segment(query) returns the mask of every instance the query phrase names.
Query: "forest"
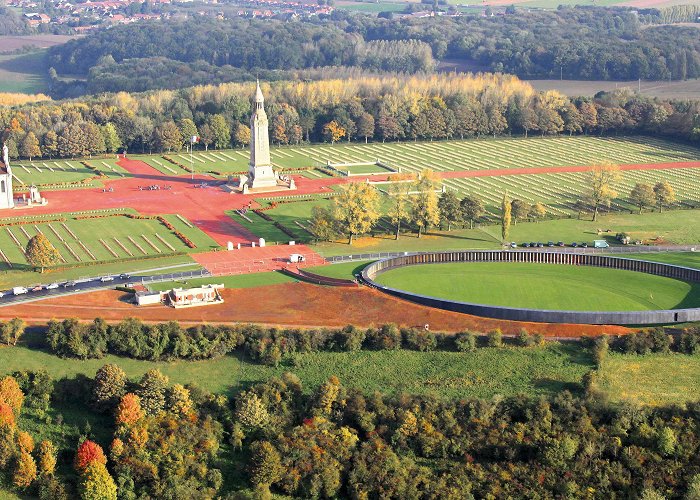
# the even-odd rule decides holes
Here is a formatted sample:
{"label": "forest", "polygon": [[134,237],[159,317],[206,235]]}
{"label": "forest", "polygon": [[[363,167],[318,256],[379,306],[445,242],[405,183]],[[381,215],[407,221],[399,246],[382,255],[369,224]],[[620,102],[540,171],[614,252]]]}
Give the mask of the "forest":
{"label": "forest", "polygon": [[[189,498],[265,499],[273,493],[299,498],[544,498],[697,498],[700,493],[699,436],[700,408],[696,402],[680,407],[643,407],[633,404],[610,404],[596,391],[596,370],[587,371],[580,382],[554,395],[449,399],[432,396],[364,394],[331,375],[322,384],[307,388],[294,372],[293,352],[418,349],[422,350],[530,349],[544,341],[523,331],[506,348],[498,330],[484,337],[469,331],[447,336],[389,325],[364,330],[349,326],[340,330],[280,330],[252,325],[183,328],[175,323],[146,326],[132,319],[110,326],[98,319],[82,326],[71,320],[49,325],[45,342],[77,349],[104,341],[118,352],[157,360],[171,345],[210,351],[203,340],[242,343],[244,354],[265,363],[286,363],[290,370],[263,383],[256,383],[230,394],[207,393],[195,383],[175,384],[155,368],[132,380],[116,363],[106,363],[93,375],[54,379],[45,371],[17,371],[0,379],[0,486],[44,499]],[[575,344],[602,367],[613,349],[637,355],[674,350],[696,354],[700,331],[691,328],[675,339],[659,328],[623,338],[582,340]],[[1,339],[10,349],[24,337],[24,322],[16,319],[0,325]],[[83,425],[67,424],[56,409],[85,417]],[[89,333],[106,334],[96,342]],[[141,345],[152,352],[137,354]],[[280,357],[270,356],[275,347]]]}
{"label": "forest", "polygon": [[[700,136],[700,103],[690,101],[664,101],[621,91],[600,94],[594,99],[570,99],[554,91],[535,92],[531,86],[512,76],[487,74],[377,77],[354,70],[315,73],[316,80],[279,81],[263,84],[272,143],[295,144],[307,142],[426,140],[519,134],[525,135],[650,133],[695,142]],[[6,132],[10,157],[78,157],[126,150],[130,152],[160,152],[182,150],[191,136],[198,134],[202,148],[246,147],[250,138],[248,125],[253,87],[248,83],[226,83],[172,91],[165,90],[131,94],[123,92],[73,100],[40,102],[0,108],[0,125]]]}
{"label": "forest", "polygon": [[[662,15],[639,13],[630,9],[580,8],[561,8],[555,11],[517,11],[504,15],[485,17],[471,15],[392,19],[336,11],[323,19],[290,22],[236,18],[221,20],[197,18],[117,26],[50,49],[49,63],[59,74],[88,75],[87,92],[175,88],[136,60],[160,57],[188,64],[208,64],[215,67],[232,67],[253,72],[269,69],[286,70],[332,66],[348,66],[370,70],[410,73],[434,71],[436,61],[447,59],[486,71],[510,73],[523,78],[560,77],[589,80],[622,80],[641,79],[660,80],[695,78],[700,76],[700,39],[693,27],[647,25]],[[120,64],[130,61],[124,69],[135,73],[133,78],[141,80],[138,88],[124,86]],[[680,19],[692,14],[678,8],[663,14],[669,19]],[[54,91],[55,96],[64,96],[68,89],[59,85]],[[189,85],[201,83],[193,73]]]}

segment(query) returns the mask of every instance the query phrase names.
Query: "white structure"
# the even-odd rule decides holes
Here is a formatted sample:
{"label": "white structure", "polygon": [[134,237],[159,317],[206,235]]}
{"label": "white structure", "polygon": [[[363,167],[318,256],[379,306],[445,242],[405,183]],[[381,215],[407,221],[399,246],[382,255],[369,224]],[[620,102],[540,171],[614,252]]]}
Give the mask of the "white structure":
{"label": "white structure", "polygon": [[257,85],[253,111],[250,122],[251,137],[250,142],[250,158],[247,184],[250,189],[262,188],[277,187],[277,176],[273,170],[270,155],[268,128],[268,119],[264,107],[264,98],[258,81]]}
{"label": "white structure", "polygon": [[3,144],[3,166],[0,170],[0,209],[10,208],[14,208],[13,190],[12,183],[12,170],[9,161],[9,156],[7,144]]}

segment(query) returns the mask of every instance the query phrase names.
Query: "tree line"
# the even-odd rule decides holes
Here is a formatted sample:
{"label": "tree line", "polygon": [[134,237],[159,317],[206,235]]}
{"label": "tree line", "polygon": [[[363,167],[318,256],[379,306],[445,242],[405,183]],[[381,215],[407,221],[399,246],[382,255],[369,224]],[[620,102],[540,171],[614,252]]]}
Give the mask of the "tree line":
{"label": "tree line", "polygon": [[[305,142],[434,140],[517,134],[527,135],[648,133],[695,141],[700,137],[700,104],[696,101],[672,101],[649,98],[622,89],[591,98],[570,99],[555,91],[535,92],[531,86],[511,76],[490,74],[376,77],[352,71],[343,80],[322,71],[314,73],[318,80],[281,81],[263,85],[272,142],[281,145]],[[70,158],[122,151],[149,152],[178,151],[189,145],[189,137],[197,135],[203,148],[245,147],[250,139],[249,121],[252,92],[251,84],[229,83],[194,87],[175,91],[156,91],[132,94],[123,92],[73,100],[41,102],[0,107],[0,124],[11,158],[59,157]]]}

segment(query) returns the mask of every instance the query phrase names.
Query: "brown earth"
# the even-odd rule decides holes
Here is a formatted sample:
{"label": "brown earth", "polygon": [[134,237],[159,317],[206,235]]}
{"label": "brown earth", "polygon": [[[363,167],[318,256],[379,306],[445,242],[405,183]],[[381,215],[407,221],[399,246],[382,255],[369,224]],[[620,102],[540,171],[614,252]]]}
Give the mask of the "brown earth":
{"label": "brown earth", "polygon": [[245,289],[227,289],[223,291],[224,304],[175,310],[164,306],[138,307],[128,302],[131,295],[116,291],[104,291],[74,295],[0,308],[0,319],[25,318],[32,324],[41,324],[55,318],[77,317],[86,321],[98,317],[113,321],[135,316],[147,322],[158,322],[176,320],[184,324],[207,322],[216,323],[247,322],[271,325],[309,327],[337,327],[349,324],[365,327],[392,322],[405,326],[423,327],[427,323],[433,331],[455,332],[466,329],[483,332],[499,328],[506,334],[516,334],[522,327],[533,333],[541,333],[549,337],[568,337],[593,336],[605,333],[614,335],[629,333],[632,329],[616,326],[571,325],[532,323],[495,320],[430,308],[388,296],[367,288],[340,288],[324,287],[303,283],[290,283]]}

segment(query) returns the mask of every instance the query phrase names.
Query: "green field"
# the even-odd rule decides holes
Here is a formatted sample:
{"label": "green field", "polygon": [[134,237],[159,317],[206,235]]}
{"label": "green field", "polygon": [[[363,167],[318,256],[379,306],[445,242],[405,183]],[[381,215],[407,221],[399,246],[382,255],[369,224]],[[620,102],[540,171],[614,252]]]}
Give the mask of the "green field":
{"label": "green field", "polygon": [[674,353],[670,354],[627,355],[619,354],[609,354],[599,372],[598,389],[608,396],[612,401],[628,401],[657,406],[671,404],[679,404],[700,400],[700,356],[695,356]]}
{"label": "green field", "polygon": [[614,311],[667,309],[690,307],[700,307],[700,285],[642,273],[601,268],[538,264],[504,263],[453,263],[410,266],[389,271],[377,276],[376,281],[384,285],[430,296],[468,302],[513,307],[562,310]]}
{"label": "green field", "polygon": [[0,92],[33,94],[38,93],[45,93],[48,89],[46,78],[47,70],[45,63],[45,50],[20,54],[0,54]]}
{"label": "green field", "polygon": [[24,160],[12,163],[15,180],[13,187],[15,191],[26,191],[30,185],[34,184],[44,189],[60,189],[94,187],[102,185],[102,181],[117,179],[131,175],[118,165],[115,159],[96,158],[83,160],[102,173],[103,175],[93,179],[98,174],[95,170],[88,168],[79,161],[67,160],[35,160],[31,162]]}
{"label": "green field", "polygon": [[439,397],[491,397],[495,395],[532,394],[553,394],[565,388],[576,390],[583,374],[592,368],[592,361],[588,353],[575,345],[552,343],[543,348],[481,348],[472,353],[399,351],[363,351],[355,353],[322,352],[295,355],[293,364],[284,361],[278,369],[253,363],[238,355],[203,361],[152,362],[109,356],[103,359],[82,361],[59,358],[49,353],[24,346],[0,348],[0,375],[18,370],[32,370],[45,369],[55,378],[83,374],[93,377],[98,368],[107,363],[116,363],[125,370],[130,379],[136,379],[149,369],[158,368],[169,377],[171,383],[196,383],[208,391],[232,394],[252,385],[291,370],[301,378],[306,391],[312,391],[332,375],[336,375],[346,387],[353,387],[368,393],[378,391],[388,394],[403,392],[415,394],[432,394]]}
{"label": "green field", "polygon": [[160,283],[156,283],[148,286],[153,290],[168,290],[174,287],[181,287],[186,286],[190,287],[211,284],[224,284],[226,288],[248,288],[296,282],[297,280],[278,271],[255,273],[241,275],[223,276],[190,279],[185,281],[181,280]]}

